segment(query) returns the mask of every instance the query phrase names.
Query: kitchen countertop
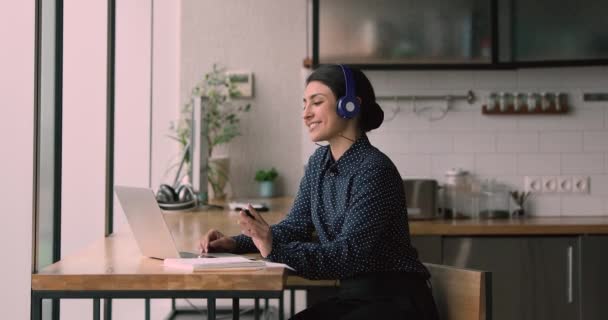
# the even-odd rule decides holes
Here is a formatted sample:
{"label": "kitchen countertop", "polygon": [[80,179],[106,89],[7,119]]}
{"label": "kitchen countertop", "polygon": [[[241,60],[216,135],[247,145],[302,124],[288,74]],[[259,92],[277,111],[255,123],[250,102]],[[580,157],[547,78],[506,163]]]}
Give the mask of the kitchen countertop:
{"label": "kitchen countertop", "polygon": [[490,219],[478,220],[470,219],[448,220],[443,219],[419,221],[410,221],[410,233],[415,236],[436,235],[444,235],[448,236],[455,235],[469,235],[473,236],[490,235],[564,235],[587,234],[608,234],[608,217],[528,217],[524,218],[500,219]]}
{"label": "kitchen countertop", "polygon": [[[509,235],[513,236],[522,235],[565,235],[588,234],[608,234],[608,216],[598,216],[596,217],[533,217],[506,219],[460,219],[410,220],[410,233],[414,236],[492,236]],[[166,214],[168,222],[182,226],[196,226],[202,229],[212,227],[220,230],[227,234],[236,234],[240,233],[236,220],[238,213],[225,208],[224,210],[212,210],[202,217],[197,211],[175,216],[170,213]],[[293,200],[290,196],[259,200],[268,203],[270,211],[261,213],[265,220],[271,224],[281,221],[290,208]],[[223,204],[226,208],[225,203],[217,202],[215,204]]]}

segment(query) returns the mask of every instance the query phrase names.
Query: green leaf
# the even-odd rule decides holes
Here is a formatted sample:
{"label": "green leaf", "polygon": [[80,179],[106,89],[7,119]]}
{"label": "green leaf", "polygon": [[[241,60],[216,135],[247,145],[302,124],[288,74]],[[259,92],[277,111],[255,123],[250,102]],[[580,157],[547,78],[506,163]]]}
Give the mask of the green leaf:
{"label": "green leaf", "polygon": [[278,173],[274,167],[270,168],[272,169],[266,170],[261,169],[257,171],[256,170],[255,178],[254,176],[255,181],[261,182],[264,181],[273,181],[278,177]]}
{"label": "green leaf", "polygon": [[[216,63],[214,63],[210,72],[205,73],[196,84],[192,87],[191,92],[192,96],[197,97],[204,97],[205,100],[204,105],[207,111],[203,120],[208,128],[206,140],[210,142],[210,153],[215,145],[228,143],[233,139],[241,134],[239,129],[240,123],[240,115],[244,112],[248,112],[251,108],[251,104],[240,103],[236,100],[231,99],[243,97],[235,82],[226,74],[226,68]],[[170,138],[179,142],[182,146],[187,144],[191,136],[191,121],[193,105],[190,98],[189,101],[181,106],[180,110],[179,119],[170,123],[169,129],[171,133]]]}

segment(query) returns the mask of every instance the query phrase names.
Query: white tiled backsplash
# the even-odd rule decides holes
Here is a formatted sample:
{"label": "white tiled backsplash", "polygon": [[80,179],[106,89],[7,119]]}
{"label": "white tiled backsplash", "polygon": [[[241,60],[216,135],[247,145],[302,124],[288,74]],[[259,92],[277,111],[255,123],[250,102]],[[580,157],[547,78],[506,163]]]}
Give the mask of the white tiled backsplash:
{"label": "white tiled backsplash", "polygon": [[[529,214],[541,216],[577,216],[608,215],[608,102],[582,102],[582,92],[608,92],[608,67],[585,67],[578,68],[534,69],[507,71],[366,71],[379,95],[434,94],[463,94],[471,88],[478,99],[472,106],[463,101],[454,102],[450,111],[443,119],[431,122],[414,114],[412,102],[403,100],[396,102],[390,99],[378,101],[385,111],[386,121],[382,127],[369,135],[373,143],[391,157],[404,178],[413,177],[430,177],[443,181],[445,170],[454,167],[464,168],[480,179],[493,178],[515,189],[524,190],[524,175],[589,175],[591,185],[589,194],[541,194],[533,196],[528,203]],[[488,93],[501,91],[512,92],[567,92],[571,112],[565,115],[488,116],[481,114],[481,105],[487,102]],[[434,106],[438,111],[444,101],[422,102],[419,107]]]}

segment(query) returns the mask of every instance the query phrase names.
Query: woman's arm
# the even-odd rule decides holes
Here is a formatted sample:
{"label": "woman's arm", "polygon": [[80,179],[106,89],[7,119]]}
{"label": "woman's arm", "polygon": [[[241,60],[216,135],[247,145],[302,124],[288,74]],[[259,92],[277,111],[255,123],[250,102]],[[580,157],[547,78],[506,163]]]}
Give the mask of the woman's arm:
{"label": "woman's arm", "polygon": [[[311,217],[311,200],[310,171],[307,166],[305,174],[300,183],[299,189],[289,213],[281,222],[270,227],[272,235],[271,239],[273,243],[286,243],[294,241],[310,241],[314,228]],[[242,234],[232,238],[236,241],[235,253],[242,253],[257,252],[258,250],[251,238],[246,235]]]}
{"label": "woman's arm", "polygon": [[332,242],[321,244],[299,241],[287,242],[273,242],[271,252],[268,258],[273,261],[284,263],[296,269],[299,275],[312,279],[340,279],[373,269],[373,264],[386,257],[379,256],[378,250],[379,246],[390,245],[387,240],[387,232],[401,212],[397,207],[406,205],[399,196],[399,186],[401,180],[390,167],[373,167],[360,172],[353,183],[353,193],[340,234]]}

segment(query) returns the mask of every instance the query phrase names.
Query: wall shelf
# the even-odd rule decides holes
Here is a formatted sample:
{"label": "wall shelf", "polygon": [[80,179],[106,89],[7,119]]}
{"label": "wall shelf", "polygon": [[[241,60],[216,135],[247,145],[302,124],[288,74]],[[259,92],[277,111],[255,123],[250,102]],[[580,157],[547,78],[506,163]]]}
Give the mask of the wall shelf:
{"label": "wall shelf", "polygon": [[527,106],[523,106],[521,109],[515,110],[513,106],[506,107],[506,110],[501,110],[498,108],[488,109],[487,105],[482,105],[482,114],[489,115],[552,115],[565,114],[569,112],[569,108],[567,105],[561,106],[559,110],[554,106],[550,106],[549,108],[544,110],[540,107],[536,107],[533,109],[528,109]]}

